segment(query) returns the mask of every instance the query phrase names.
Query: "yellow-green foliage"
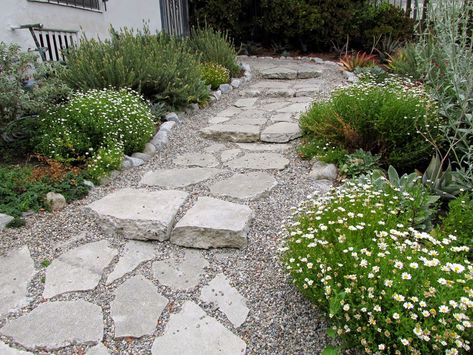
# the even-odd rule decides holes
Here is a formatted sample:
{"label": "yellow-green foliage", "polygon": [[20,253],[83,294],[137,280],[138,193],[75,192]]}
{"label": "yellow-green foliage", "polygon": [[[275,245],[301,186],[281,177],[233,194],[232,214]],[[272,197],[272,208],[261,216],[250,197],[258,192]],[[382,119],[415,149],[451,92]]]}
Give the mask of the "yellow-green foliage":
{"label": "yellow-green foliage", "polygon": [[221,65],[214,63],[203,63],[200,67],[201,74],[204,81],[205,81],[206,85],[210,85],[213,90],[216,90],[221,84],[228,83],[230,79],[230,74],[229,70]]}

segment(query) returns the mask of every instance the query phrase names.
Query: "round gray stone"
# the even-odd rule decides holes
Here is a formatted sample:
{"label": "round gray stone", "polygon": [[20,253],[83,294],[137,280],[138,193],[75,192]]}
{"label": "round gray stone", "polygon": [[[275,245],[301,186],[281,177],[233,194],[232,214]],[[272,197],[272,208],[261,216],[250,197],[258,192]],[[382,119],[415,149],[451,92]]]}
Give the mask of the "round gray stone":
{"label": "round gray stone", "polygon": [[33,350],[39,348],[49,350],[54,350],[74,344],[81,344],[96,343],[102,340],[103,336],[103,318],[102,309],[97,305],[81,300],[67,301],[45,303],[41,304],[31,312],[14,320],[9,321],[4,327],[0,329],[0,334],[10,337],[16,342],[29,349]]}
{"label": "round gray stone", "polygon": [[286,168],[289,164],[289,160],[285,158],[285,157],[278,153],[265,153],[249,153],[241,157],[226,163],[226,165],[234,169],[252,169],[256,170],[260,169],[264,170],[269,169],[282,170]]}
{"label": "round gray stone", "polygon": [[317,180],[328,180],[332,181],[336,180],[336,179],[338,175],[337,167],[333,164],[329,164],[317,161],[313,164],[313,165],[311,170],[309,174],[311,177]]}
{"label": "round gray stone", "polygon": [[209,187],[212,194],[217,195],[233,197],[239,199],[255,199],[267,194],[277,185],[277,181],[273,176],[263,172],[252,172],[244,174],[236,174],[229,178],[221,181],[219,181]]}
{"label": "round gray stone", "polygon": [[168,302],[167,298],[158,293],[156,288],[153,283],[142,276],[138,275],[131,278],[121,285],[115,292],[115,299],[112,301],[110,313],[115,325],[115,337],[140,337],[146,335],[151,335],[155,330],[157,322],[161,314]]}

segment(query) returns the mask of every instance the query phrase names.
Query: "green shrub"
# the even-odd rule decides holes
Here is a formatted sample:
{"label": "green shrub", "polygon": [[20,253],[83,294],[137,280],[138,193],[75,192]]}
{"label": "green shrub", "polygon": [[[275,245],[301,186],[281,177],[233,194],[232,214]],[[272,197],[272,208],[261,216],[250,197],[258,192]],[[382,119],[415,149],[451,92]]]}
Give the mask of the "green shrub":
{"label": "green shrub", "polygon": [[236,52],[230,39],[227,33],[218,31],[206,26],[203,28],[195,28],[192,32],[190,39],[188,40],[188,44],[191,49],[196,52],[201,59],[202,63],[213,63],[218,64],[226,68],[229,72],[231,76],[238,76],[240,73],[240,68],[236,60]]}
{"label": "green shrub", "polygon": [[206,84],[211,86],[211,90],[216,90],[221,84],[228,83],[230,79],[229,72],[226,68],[218,64],[212,63],[203,63],[200,68],[202,77]]}
{"label": "green shrub", "polygon": [[72,87],[85,91],[89,89],[116,88],[131,88],[139,92],[146,98],[154,102],[164,101],[170,108],[185,106],[192,102],[205,102],[209,96],[208,90],[201,78],[198,66],[198,57],[192,53],[183,41],[163,34],[151,35],[147,29],[142,32],[133,32],[126,29],[120,32],[112,31],[111,40],[99,41],[83,38],[80,46],[68,52],[67,57],[68,69],[64,76],[66,80]]}
{"label": "green shrub", "polygon": [[77,164],[87,163],[92,178],[97,179],[105,172],[118,168],[124,153],[129,154],[141,150],[155,132],[155,127],[148,104],[137,94],[130,90],[123,89],[116,91],[109,89],[93,90],[86,93],[78,93],[72,97],[68,104],[50,110],[41,118],[40,139],[38,149],[40,153],[62,162]]}
{"label": "green shrub", "polygon": [[473,310],[473,265],[463,257],[463,248],[452,245],[455,237],[437,239],[427,233],[419,232],[409,227],[416,213],[415,198],[392,187],[379,189],[366,181],[358,183],[352,182],[303,203],[296,209],[292,223],[288,227],[289,237],[282,249],[284,264],[295,284],[306,297],[328,313],[334,330],[350,346],[359,347],[367,353],[414,353],[418,354],[439,353],[453,354],[470,351]]}
{"label": "green shrub", "polygon": [[370,172],[378,168],[378,162],[381,156],[375,155],[373,156],[370,152],[366,152],[361,149],[358,149],[353,153],[346,156],[344,160],[344,163],[339,166],[339,170],[342,175],[349,177],[353,177]]}
{"label": "green shrub", "polygon": [[332,163],[338,165],[342,164],[345,160],[346,156],[348,153],[346,150],[340,147],[334,146],[321,140],[315,139],[302,139],[302,143],[298,148],[298,152],[302,159],[309,159],[316,158],[321,161],[329,164]]}
{"label": "green shrub", "polygon": [[335,91],[327,102],[314,103],[310,110],[301,116],[300,123],[306,138],[318,141],[324,141],[332,145],[338,146],[352,152],[358,149],[381,155],[380,163],[384,166],[393,165],[402,171],[406,171],[418,167],[429,159],[432,149],[431,145],[425,139],[424,135],[428,135],[432,139],[437,139],[438,132],[436,128],[439,123],[435,103],[427,97],[422,88],[407,81],[402,81],[391,77],[380,83],[361,82],[352,86]]}
{"label": "green shrub", "polygon": [[440,235],[448,236],[449,235],[453,235],[457,237],[456,243],[455,244],[467,246],[470,248],[468,255],[471,259],[473,250],[473,196],[470,194],[464,194],[451,201],[448,206],[448,214],[443,219],[438,231]]}
{"label": "green shrub", "polygon": [[419,54],[414,44],[407,44],[402,48],[397,51],[392,55],[389,56],[387,67],[389,70],[396,74],[409,77],[417,80],[421,79],[422,75],[419,71],[419,67],[418,58]]}
{"label": "green shrub", "polygon": [[41,209],[48,209],[45,199],[46,194],[51,191],[63,194],[67,202],[79,199],[85,196],[88,192],[89,188],[84,183],[83,177],[73,172],[64,171],[58,179],[48,175],[37,177],[35,176],[33,167],[29,166],[20,167],[16,166],[0,166],[0,213],[6,213],[16,218],[11,225],[12,227],[20,226],[24,223],[21,218],[23,212],[32,211],[38,211]]}

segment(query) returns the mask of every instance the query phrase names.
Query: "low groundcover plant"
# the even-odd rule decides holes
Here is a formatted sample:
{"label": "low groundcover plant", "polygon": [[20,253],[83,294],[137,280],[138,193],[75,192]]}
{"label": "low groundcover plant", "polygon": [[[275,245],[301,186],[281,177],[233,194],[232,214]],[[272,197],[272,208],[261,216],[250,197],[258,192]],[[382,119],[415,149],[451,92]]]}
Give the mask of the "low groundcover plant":
{"label": "low groundcover plant", "polygon": [[302,203],[293,213],[293,221],[288,227],[289,236],[282,249],[284,263],[296,286],[312,301],[328,313],[335,331],[350,346],[360,347],[368,353],[424,354],[435,353],[457,354],[470,351],[472,337],[473,297],[473,266],[466,258],[467,247],[457,245],[455,236],[448,235],[435,238],[427,233],[418,231],[411,227],[415,213],[415,199],[407,193],[388,185],[383,188],[377,187],[365,179],[334,188],[324,196],[312,198]]}

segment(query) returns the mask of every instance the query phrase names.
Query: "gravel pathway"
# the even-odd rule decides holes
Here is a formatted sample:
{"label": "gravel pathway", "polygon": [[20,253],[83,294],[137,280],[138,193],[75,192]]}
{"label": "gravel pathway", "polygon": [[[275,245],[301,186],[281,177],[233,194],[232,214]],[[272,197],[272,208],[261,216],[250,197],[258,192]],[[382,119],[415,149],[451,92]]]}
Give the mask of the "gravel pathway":
{"label": "gravel pathway", "polygon": [[[240,59],[253,69],[253,79],[202,110],[183,116],[183,122],[173,128],[168,145],[142,166],[123,171],[108,184],[94,188],[86,199],[72,203],[60,212],[38,214],[28,217],[26,227],[0,231],[0,301],[7,306],[0,305],[0,354],[48,353],[61,354],[286,354],[318,354],[328,343],[324,317],[291,285],[278,260],[281,227],[293,207],[314,191],[324,192],[331,184],[310,178],[311,164],[297,157],[297,117],[313,100],[327,97],[334,88],[345,83],[341,70],[333,63],[246,57]],[[160,217],[143,222],[145,212],[133,210],[138,205]],[[172,239],[164,241],[131,241],[123,236],[147,239]],[[193,243],[208,249],[187,249]],[[242,248],[218,248],[222,246],[233,246]],[[176,229],[168,228],[177,221]]]}

